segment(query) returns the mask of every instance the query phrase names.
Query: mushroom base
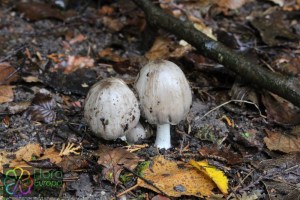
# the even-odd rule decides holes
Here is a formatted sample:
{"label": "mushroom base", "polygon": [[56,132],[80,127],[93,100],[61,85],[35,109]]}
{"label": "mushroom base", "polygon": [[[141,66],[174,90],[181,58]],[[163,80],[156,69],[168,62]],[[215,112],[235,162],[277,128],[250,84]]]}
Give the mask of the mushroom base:
{"label": "mushroom base", "polygon": [[161,149],[163,148],[167,149],[171,148],[171,144],[170,131],[170,124],[164,124],[160,125],[157,125],[157,129],[155,145],[156,147]]}

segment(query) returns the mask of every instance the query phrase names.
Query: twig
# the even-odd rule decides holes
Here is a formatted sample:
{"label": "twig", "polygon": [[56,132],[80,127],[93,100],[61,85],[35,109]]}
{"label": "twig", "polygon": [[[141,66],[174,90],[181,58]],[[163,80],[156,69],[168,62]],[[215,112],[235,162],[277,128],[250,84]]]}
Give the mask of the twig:
{"label": "twig", "polygon": [[296,77],[285,76],[281,74],[273,72],[259,65],[253,61],[225,46],[221,43],[213,40],[194,27],[193,23],[189,22],[184,22],[166,13],[161,9],[153,4],[150,0],[133,0],[135,4],[143,10],[146,16],[148,23],[154,27],[162,28],[176,35],[177,37],[186,41],[195,47],[205,56],[223,65],[243,77],[244,80],[257,86],[268,90],[286,99],[300,108],[300,83]]}
{"label": "twig", "polygon": [[[141,176],[135,172],[126,167],[123,166],[124,169],[133,174],[142,180],[146,183],[151,186],[157,190],[163,195],[167,197],[170,197],[165,193],[161,190],[161,189],[156,186],[150,181]],[[127,192],[130,191],[138,186],[139,185],[136,185],[126,190]],[[119,196],[121,194],[123,193],[121,193],[116,196]]]}
{"label": "twig", "polygon": [[264,118],[265,118],[267,117],[263,115],[260,110],[258,106],[254,103],[249,101],[241,100],[229,100],[231,101],[226,101],[228,102],[223,103],[209,111],[203,115],[200,119],[200,120],[202,119],[212,112],[230,103],[234,102],[245,103],[250,104],[255,106],[259,112],[260,116]]}

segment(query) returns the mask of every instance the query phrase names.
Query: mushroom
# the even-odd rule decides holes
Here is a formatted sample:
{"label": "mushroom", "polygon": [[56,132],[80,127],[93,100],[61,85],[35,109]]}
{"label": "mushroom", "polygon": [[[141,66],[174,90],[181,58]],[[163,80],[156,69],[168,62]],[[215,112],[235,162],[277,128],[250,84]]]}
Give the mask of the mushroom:
{"label": "mushroom", "polygon": [[140,140],[140,139],[144,139],[149,137],[150,135],[146,129],[145,131],[145,129],[141,123],[140,122],[135,126],[137,127],[135,127],[126,134],[126,141],[130,144],[132,144]]}
{"label": "mushroom", "polygon": [[150,124],[157,124],[157,129],[155,145],[159,148],[163,148],[167,149],[171,147],[170,136],[170,124],[175,125],[185,118],[190,108],[192,101],[192,96],[190,87],[186,78],[182,70],[175,64],[166,60],[158,60],[146,64],[141,70],[135,82],[135,87],[139,97],[140,101],[142,114]]}
{"label": "mushroom", "polygon": [[136,126],[139,121],[140,116],[140,112],[138,102],[133,92],[129,88],[123,80],[116,78],[108,78],[100,81],[93,85],[89,91],[85,101],[84,112],[84,116],[89,126],[96,136],[100,137],[107,140],[113,140],[126,135],[126,133]]}

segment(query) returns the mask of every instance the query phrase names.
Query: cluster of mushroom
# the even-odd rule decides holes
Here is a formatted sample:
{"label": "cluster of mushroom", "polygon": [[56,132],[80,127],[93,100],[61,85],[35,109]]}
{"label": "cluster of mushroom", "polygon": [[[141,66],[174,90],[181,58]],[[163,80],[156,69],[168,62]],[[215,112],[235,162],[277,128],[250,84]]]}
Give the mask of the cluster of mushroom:
{"label": "cluster of mushroom", "polygon": [[[139,137],[142,137],[143,127],[139,124],[140,112],[150,124],[156,124],[157,128],[155,145],[159,148],[163,148],[167,149],[171,147],[170,129],[170,125],[175,125],[185,118],[190,108],[192,101],[191,89],[185,76],[181,69],[175,64],[169,61],[163,60],[158,60],[149,63],[142,68],[136,79],[134,86],[137,92],[140,104],[134,94],[126,84],[125,82],[117,78],[110,78],[104,79],[92,86],[87,96],[84,109],[84,116],[89,126],[96,136],[109,140],[113,140],[126,135],[128,136],[129,140],[134,141]],[[141,134],[141,136],[135,134]]]}

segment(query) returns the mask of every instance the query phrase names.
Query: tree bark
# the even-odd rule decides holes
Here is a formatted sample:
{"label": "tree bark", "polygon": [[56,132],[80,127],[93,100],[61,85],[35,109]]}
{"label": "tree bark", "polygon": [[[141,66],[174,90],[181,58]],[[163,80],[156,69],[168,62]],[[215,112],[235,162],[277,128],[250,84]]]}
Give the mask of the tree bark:
{"label": "tree bark", "polygon": [[195,47],[205,56],[212,59],[230,69],[244,78],[244,80],[257,86],[268,90],[288,100],[300,108],[300,85],[298,79],[294,77],[288,77],[278,73],[272,72],[256,64],[252,61],[237,53],[218,42],[211,39],[201,32],[194,28],[193,24],[189,22],[183,22],[168,14],[167,14],[161,9],[156,6],[149,0],[133,0],[137,6],[143,10],[146,16],[147,22],[154,26],[167,30],[177,36],[177,37],[186,41]]}

